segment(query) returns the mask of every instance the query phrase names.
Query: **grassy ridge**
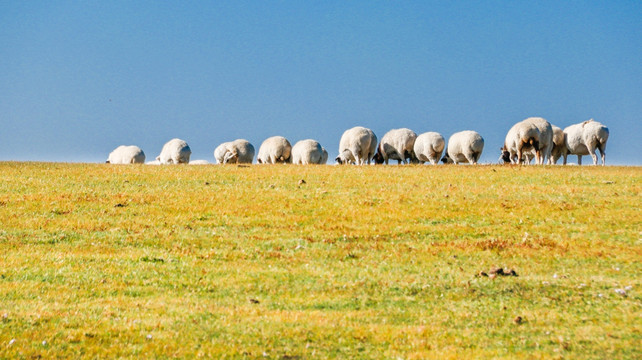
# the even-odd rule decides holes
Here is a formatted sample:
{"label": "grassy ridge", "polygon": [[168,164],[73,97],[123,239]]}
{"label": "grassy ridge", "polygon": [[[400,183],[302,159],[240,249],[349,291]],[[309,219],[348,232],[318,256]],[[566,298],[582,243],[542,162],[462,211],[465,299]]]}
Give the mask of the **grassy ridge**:
{"label": "grassy ridge", "polygon": [[[639,167],[612,167],[410,166],[406,167],[254,166],[249,167],[191,166],[164,167],[21,163],[0,163],[0,357],[144,357],[391,358],[513,358],[518,357],[637,358],[642,340],[640,281],[642,265],[640,198],[642,171]],[[496,266],[514,269],[520,276],[491,278],[477,275]]]}

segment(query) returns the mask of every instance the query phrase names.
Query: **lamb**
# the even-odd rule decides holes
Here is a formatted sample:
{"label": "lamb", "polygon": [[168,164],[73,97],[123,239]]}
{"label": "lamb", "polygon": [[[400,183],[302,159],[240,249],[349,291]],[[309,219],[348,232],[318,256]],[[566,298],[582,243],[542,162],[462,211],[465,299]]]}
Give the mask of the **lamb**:
{"label": "lamb", "polygon": [[458,164],[461,162],[467,162],[471,164],[477,164],[478,161],[482,153],[484,145],[484,140],[480,134],[475,131],[468,130],[455,133],[449,138],[446,152],[441,162]]}
{"label": "lamb", "polygon": [[552,165],[556,164],[560,157],[562,157],[565,151],[566,147],[566,137],[564,131],[560,128],[552,124],[553,134],[553,144],[554,144],[549,162]]}
{"label": "lamb", "polygon": [[409,159],[414,162],[416,158],[414,151],[414,145],[417,137],[416,133],[409,129],[405,128],[393,129],[387,132],[383,137],[380,142],[375,155],[373,159],[377,165],[383,163],[388,164],[389,159],[398,160],[399,164],[407,164],[406,159]]}
{"label": "lamb", "polygon": [[606,145],[609,135],[609,131],[607,127],[596,121],[591,119],[581,123],[569,126],[563,130],[566,136],[566,148],[563,154],[564,159],[562,164],[566,165],[567,161],[567,157],[570,153],[578,156],[578,165],[581,165],[581,156],[591,154],[594,166],[598,164],[598,160],[595,149],[599,149],[603,167],[605,164],[605,153]]}
{"label": "lamb", "polygon": [[245,139],[238,139],[231,142],[225,142],[217,147],[214,152],[214,156],[217,160],[219,164],[235,163],[244,164],[251,164],[253,160],[255,152],[254,146]]}
{"label": "lamb", "polygon": [[[310,139],[302,140],[296,143],[292,148],[292,163],[295,164],[309,165],[310,164],[325,164],[324,160],[324,150],[321,146],[317,141]],[[325,159],[327,162],[327,153],[326,151]]]}
{"label": "lamb", "polygon": [[106,163],[115,164],[144,164],[146,156],[142,150],[138,146],[132,145],[128,146],[122,145],[112,151],[109,155]]}
{"label": "lamb", "polygon": [[418,161],[422,164],[429,160],[432,165],[438,164],[445,146],[445,140],[443,136],[436,132],[427,132],[422,134],[421,134],[416,138],[413,149]]}
{"label": "lamb", "polygon": [[373,131],[367,128],[357,126],[345,131],[341,137],[339,148],[339,154],[334,160],[340,164],[355,164],[362,165],[366,163],[369,164],[376,151],[377,142],[377,138]]}
{"label": "lamb", "polygon": [[524,120],[513,125],[506,135],[504,146],[500,150],[502,153],[500,160],[502,160],[506,163],[521,164],[525,152],[532,149],[536,152],[537,163],[540,163],[541,159],[541,152],[539,143],[540,139],[540,132],[538,128],[534,123]]}
{"label": "lamb", "polygon": [[167,142],[163,147],[160,155],[155,158],[161,163],[159,164],[185,164],[189,163],[189,159],[191,155],[191,150],[186,142],[183,140],[175,138]]}
{"label": "lamb", "polygon": [[291,151],[292,147],[289,141],[285,138],[281,136],[274,136],[265,140],[260,147],[257,158],[258,163],[262,164],[266,164],[287,163],[291,162]]}

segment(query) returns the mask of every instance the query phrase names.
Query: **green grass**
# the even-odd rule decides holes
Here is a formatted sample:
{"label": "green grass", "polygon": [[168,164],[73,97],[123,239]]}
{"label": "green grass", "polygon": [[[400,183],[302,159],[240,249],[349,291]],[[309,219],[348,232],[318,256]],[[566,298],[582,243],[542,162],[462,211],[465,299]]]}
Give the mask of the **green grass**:
{"label": "green grass", "polygon": [[[435,358],[640,358],[642,345],[642,216],[640,212],[642,169],[638,167],[391,166],[387,167],[281,166],[124,166],[36,163],[0,163],[0,358],[141,358],[397,358],[412,359]],[[477,274],[497,266],[516,270],[518,277],[484,277]],[[631,285],[625,296],[614,291]]]}

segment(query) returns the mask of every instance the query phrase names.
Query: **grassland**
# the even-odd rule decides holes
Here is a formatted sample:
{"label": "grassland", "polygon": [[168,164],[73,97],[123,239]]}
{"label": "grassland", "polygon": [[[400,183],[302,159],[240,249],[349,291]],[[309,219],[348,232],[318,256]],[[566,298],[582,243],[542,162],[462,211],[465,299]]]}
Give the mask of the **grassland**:
{"label": "grassland", "polygon": [[[260,358],[283,359],[332,358],[597,358],[640,358],[642,346],[642,223],[641,206],[642,169],[638,167],[389,166],[385,167],[277,166],[179,166],[171,167],[28,163],[0,163],[0,358]],[[517,276],[479,276],[494,267],[516,270]]]}

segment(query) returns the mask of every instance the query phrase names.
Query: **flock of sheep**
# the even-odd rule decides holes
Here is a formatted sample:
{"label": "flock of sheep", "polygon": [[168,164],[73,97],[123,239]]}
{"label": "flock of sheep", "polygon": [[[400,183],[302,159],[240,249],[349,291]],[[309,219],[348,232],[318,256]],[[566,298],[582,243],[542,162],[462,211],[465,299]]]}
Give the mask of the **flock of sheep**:
{"label": "flock of sheep", "polygon": [[[435,132],[428,132],[418,135],[410,129],[394,129],[387,132],[379,143],[373,130],[358,126],[345,131],[340,139],[339,154],[334,160],[340,164],[368,164],[372,161],[376,164],[388,164],[389,160],[397,160],[400,164],[429,162],[434,165],[441,161],[445,163],[462,163],[477,164],[484,147],[484,140],[480,134],[474,131],[463,131],[455,133],[449,138],[447,147],[443,136]],[[555,164],[563,156],[563,164],[567,164],[567,155],[577,155],[579,165],[583,155],[592,155],[594,165],[598,164],[596,150],[600,151],[602,165],[605,165],[605,149],[609,134],[608,128],[593,119],[562,129],[539,117],[531,117],[517,123],[508,131],[501,152],[500,162],[516,164],[528,164],[534,159],[536,164]],[[265,140],[260,146],[256,160],[260,164],[290,163],[297,164],[327,164],[328,153],[317,141],[309,139],[299,141],[293,145],[283,136],[274,136]],[[220,144],[214,151],[214,157],[219,164],[253,163],[255,153],[254,146],[246,140],[240,139]],[[186,142],[180,139],[172,139],[164,145],[159,156],[148,164],[208,164],[205,160],[190,161],[191,150]],[[145,154],[138,146],[120,146],[109,154],[107,163],[118,164],[145,163]]]}

